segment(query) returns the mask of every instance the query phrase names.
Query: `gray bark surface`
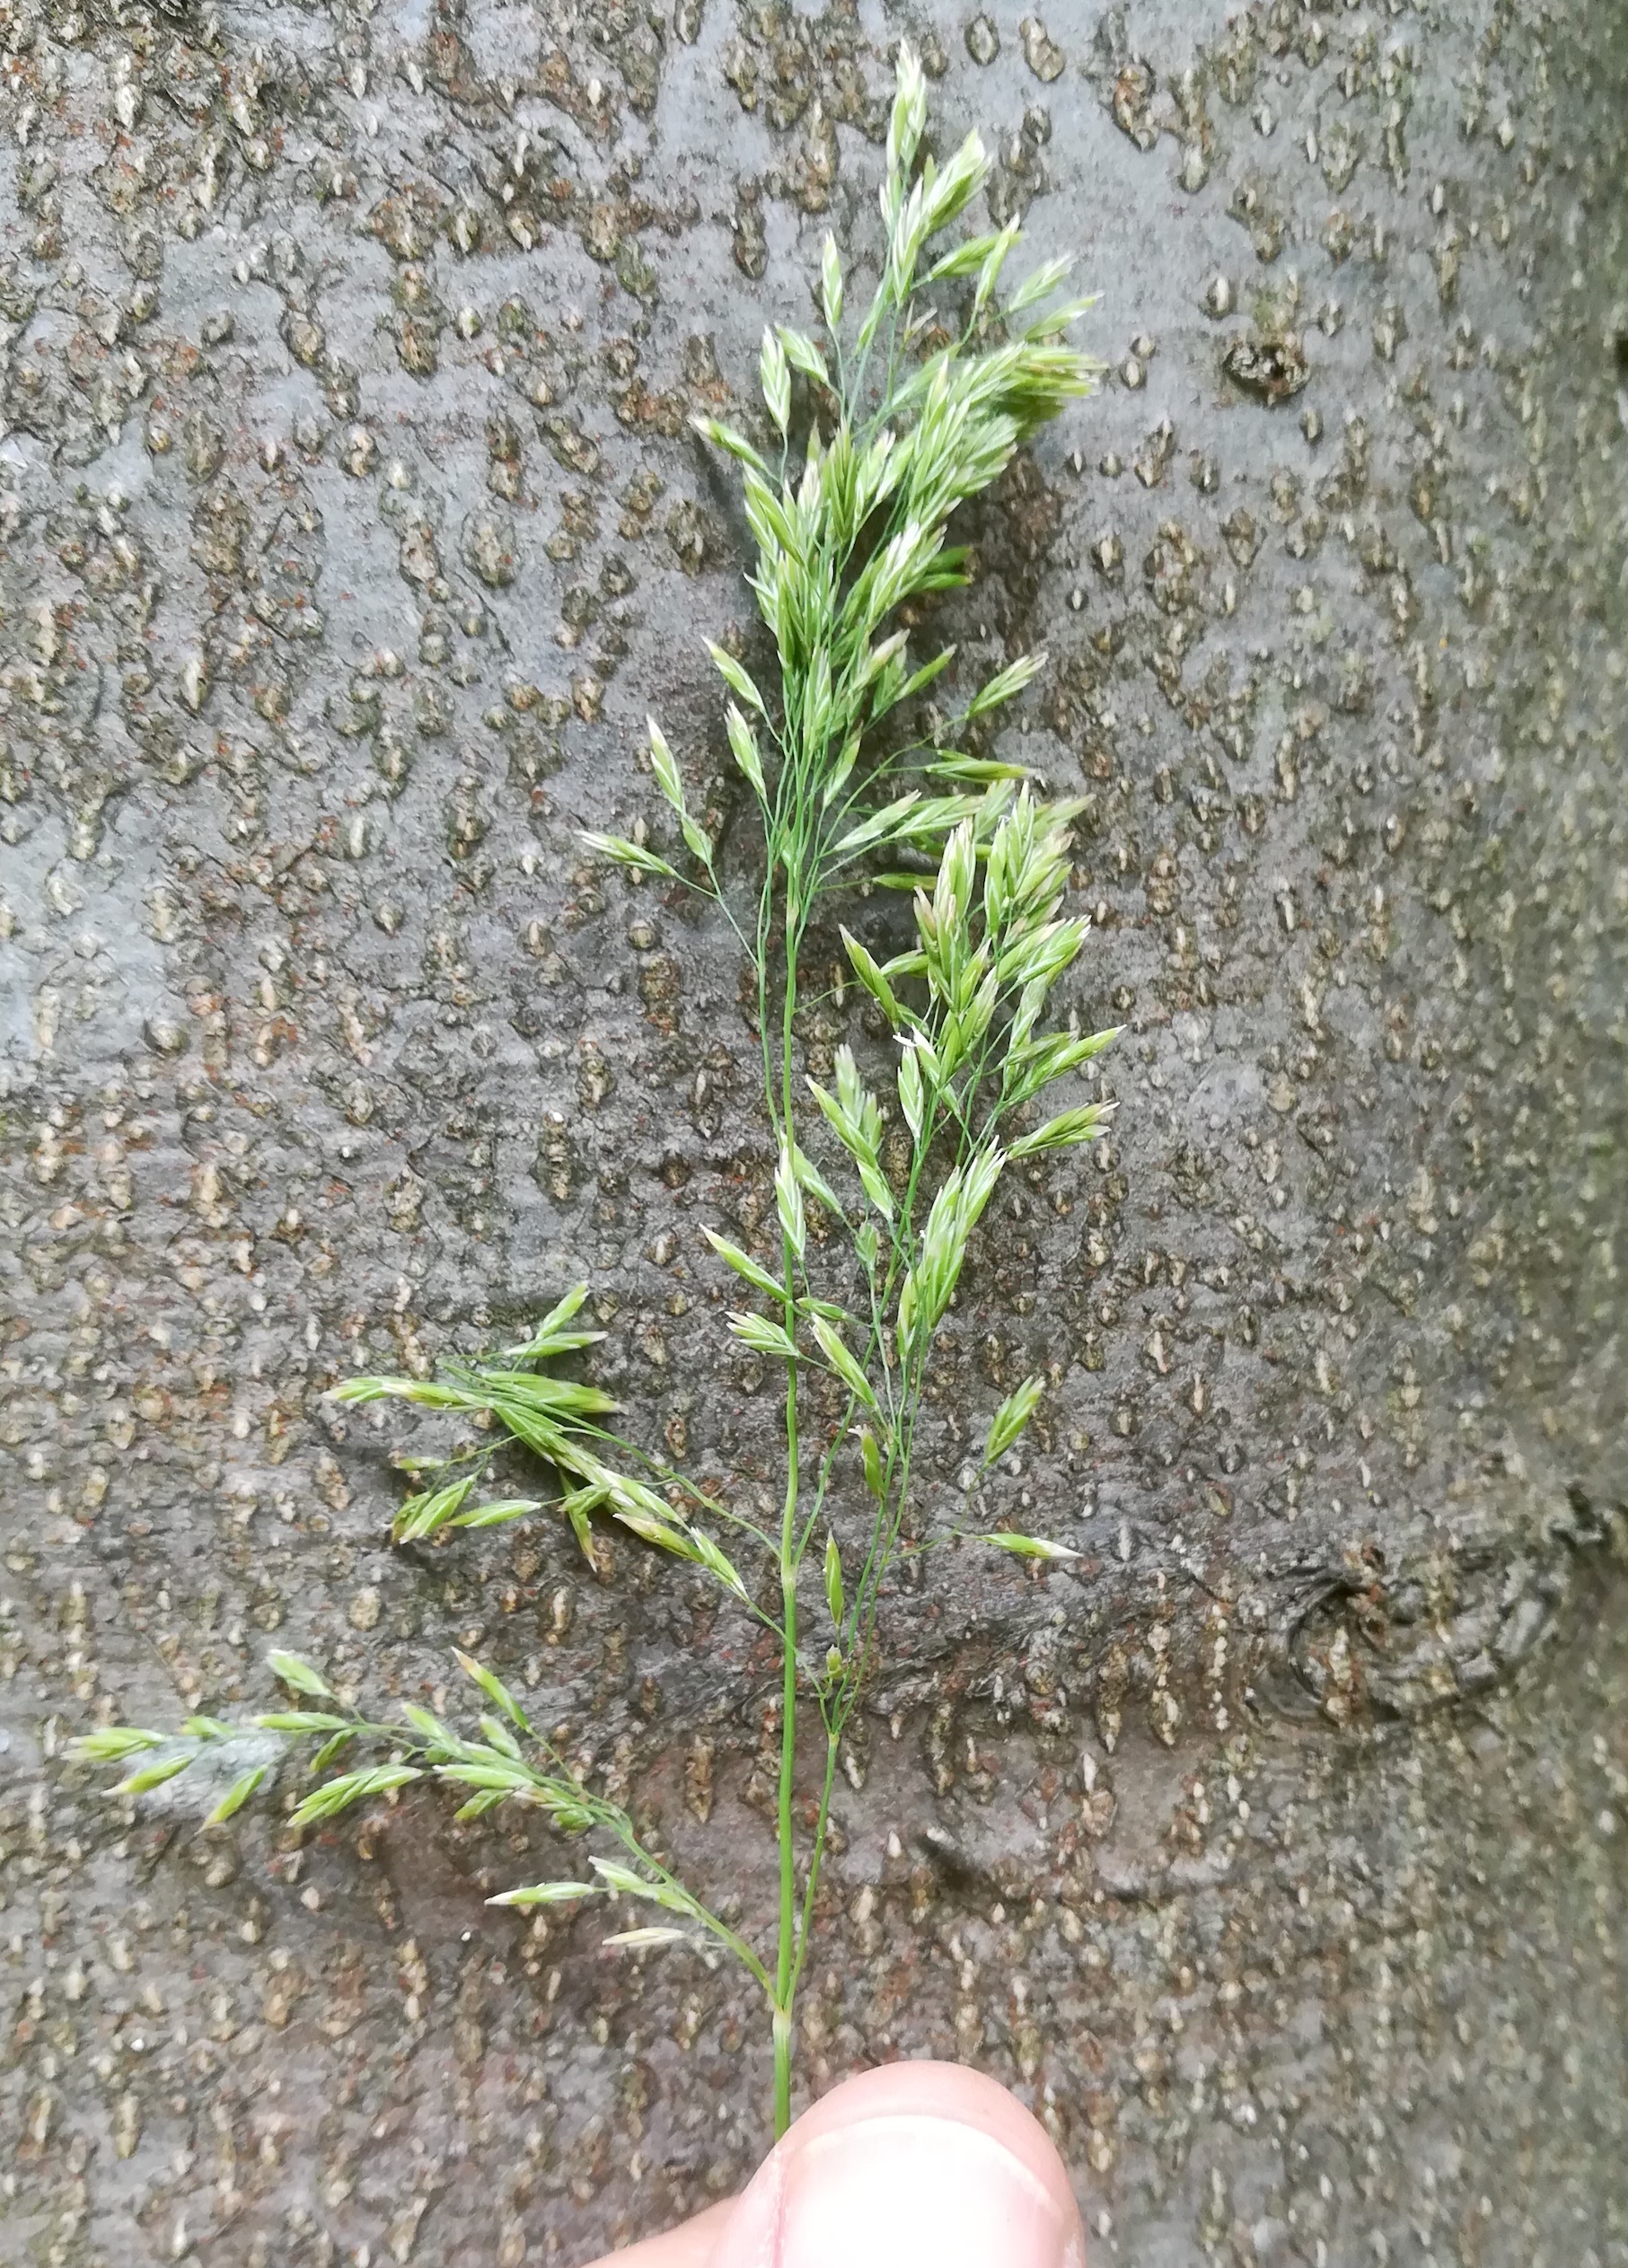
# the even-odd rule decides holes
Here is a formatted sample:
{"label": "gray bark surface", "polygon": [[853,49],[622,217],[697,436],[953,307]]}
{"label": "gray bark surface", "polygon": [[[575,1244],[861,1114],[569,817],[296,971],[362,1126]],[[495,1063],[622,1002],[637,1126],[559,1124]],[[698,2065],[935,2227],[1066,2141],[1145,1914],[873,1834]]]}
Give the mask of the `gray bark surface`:
{"label": "gray bark surface", "polygon": [[[961,1552],[902,1588],[853,1745],[805,2013],[805,2082],[887,2055],[955,2054],[1031,2101],[1056,2133],[1096,2242],[1135,2268],[1628,2264],[1628,1574],[1624,1573],[1624,1198],[1628,1194],[1628,18],[1588,1],[1073,9],[4,0],[0,79],[1,2257],[49,2264],[576,2263],[738,2182],[765,2143],[767,2060],[756,2008],[696,1954],[617,1965],[596,1918],[527,1923],[482,1903],[568,1851],[406,1800],[294,1849],[277,1827],[297,1775],[225,1831],[200,1835],[200,1789],[131,1809],[60,1762],[99,1712],[163,1722],[271,1705],[263,1654],[289,1645],[380,1698],[457,1685],[453,1644],[473,1648],[527,1692],[713,1894],[767,1924],[772,1666],[743,1619],[624,1539],[598,1584],[544,1520],[442,1550],[392,1552],[404,1435],[322,1391],[356,1369],[488,1344],[583,1274],[608,1333],[594,1374],[697,1476],[772,1489],[777,1402],[729,1350],[704,1222],[746,1241],[772,1215],[753,1041],[722,926],[593,868],[579,828],[660,827],[640,750],[647,708],[726,831],[737,816],[704,633],[769,666],[731,487],[684,428],[697,408],[747,413],[767,317],[802,322],[828,225],[860,259],[871,244],[891,42],[920,40],[942,145],[976,123],[999,156],[991,199],[1103,299],[1086,340],[1113,366],[972,523],[981,579],[946,621],[977,666],[1043,643],[1053,656],[1008,743],[1080,796],[1076,881],[1096,929],[1070,1003],[1087,1025],[1122,1020],[1112,1144],[1013,1181],[972,1265],[928,1413],[925,1500],[958,1501],[968,1449],[1001,1394],[1037,1367],[1050,1385],[987,1505],[1076,1546],[1077,1567],[1033,1575]],[[850,989],[814,1007],[804,1035],[815,1071],[845,1033],[878,1063]],[[894,936],[902,908],[858,909],[868,938]]]}

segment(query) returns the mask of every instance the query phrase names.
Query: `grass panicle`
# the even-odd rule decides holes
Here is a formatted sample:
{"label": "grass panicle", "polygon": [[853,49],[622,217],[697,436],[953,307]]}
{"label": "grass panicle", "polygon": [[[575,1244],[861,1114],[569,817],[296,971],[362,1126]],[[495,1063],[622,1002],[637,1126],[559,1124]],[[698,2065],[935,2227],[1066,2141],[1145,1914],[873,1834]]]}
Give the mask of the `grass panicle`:
{"label": "grass panicle", "polygon": [[[763,331],[755,435],[707,415],[695,429],[737,465],[755,557],[748,580],[779,657],[771,692],[724,647],[707,648],[726,690],[725,737],[762,836],[755,866],[726,861],[689,804],[681,761],[653,717],[647,745],[670,838],[658,848],[604,832],[585,839],[600,858],[711,899],[739,936],[753,975],[779,1249],[763,1257],[706,1232],[744,1297],[726,1327],[744,1350],[780,1369],[785,1457],[779,1517],[768,1528],[620,1435],[610,1396],[555,1367],[602,1335],[577,1324],[588,1288],[575,1286],[523,1341],[486,1360],[444,1360],[430,1376],[356,1376],[333,1390],[341,1405],[394,1400],[471,1425],[473,1446],[403,1461],[414,1481],[392,1531],[400,1545],[432,1546],[454,1530],[556,1516],[596,1571],[602,1521],[700,1570],[772,1635],[781,1660],[777,1909],[758,1943],[718,1917],[670,1870],[488,1667],[459,1656],[475,1696],[472,1725],[409,1704],[382,1722],[365,1719],[299,1656],[274,1652],[269,1666],[296,1702],[234,1726],[196,1716],[173,1734],[109,1725],[76,1744],[83,1761],[119,1767],[118,1794],[140,1797],[210,1759],[210,1789],[237,1763],[208,1820],[229,1820],[268,1779],[267,1736],[308,1752],[316,1781],[288,1817],[297,1832],[427,1780],[450,1788],[465,1819],[512,1804],[604,1846],[570,1877],[512,1887],[491,1902],[520,1909],[605,1900],[635,1918],[604,1942],[635,1951],[707,1939],[740,1962],[766,1998],[778,2132],[789,2118],[796,1995],[810,1948],[839,1745],[875,1662],[881,1603],[896,1560],[953,1533],[905,1534],[919,1425],[936,1339],[951,1310],[978,1225],[1013,1166],[1097,1138],[1112,1105],[1046,1096],[1086,1070],[1116,1034],[1048,1026],[1053,995],[1084,948],[1087,924],[1067,912],[1071,806],[1045,802],[1025,768],[988,753],[988,727],[1043,668],[1043,655],[1020,655],[970,689],[958,709],[922,707],[956,664],[953,646],[916,654],[914,630],[973,570],[950,524],[961,505],[991,487],[1040,426],[1091,390],[1098,367],[1066,340],[1083,303],[1058,302],[1068,263],[1049,260],[1008,287],[1019,227],[946,241],[990,173],[975,133],[942,161],[924,151],[928,90],[919,57],[903,45],[890,118],[876,285],[860,312],[835,239],[825,237],[817,286],[823,339],[777,324]],[[868,1068],[842,1046],[828,1086],[802,1073],[797,1030],[803,949],[826,902],[864,883],[909,892],[911,942],[884,961],[842,927],[847,963],[891,1034],[891,1060]],[[1031,1376],[990,1419],[980,1463],[995,1468],[1036,1413],[1045,1382]],[[516,1449],[558,1479],[553,1498],[493,1491],[489,1472]],[[820,1762],[812,1830],[795,1802],[805,1719],[818,1722]],[[1008,1529],[966,1539],[1033,1560],[1068,1560],[1068,1546]],[[841,1420],[811,1426],[801,1385],[816,1372],[832,1382]]]}

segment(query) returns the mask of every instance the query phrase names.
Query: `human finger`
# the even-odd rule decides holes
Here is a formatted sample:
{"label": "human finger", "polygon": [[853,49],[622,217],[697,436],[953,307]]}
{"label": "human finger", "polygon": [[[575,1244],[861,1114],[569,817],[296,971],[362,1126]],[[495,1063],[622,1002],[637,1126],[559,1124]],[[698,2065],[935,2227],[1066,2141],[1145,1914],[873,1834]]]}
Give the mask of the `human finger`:
{"label": "human finger", "polygon": [[1085,2268],[1084,2234],[1065,2167],[1044,2130],[1005,2088],[974,2071],[945,2063],[903,2062],[865,2072],[835,2089],[797,2122],[768,2158],[723,2226],[705,2268]]}

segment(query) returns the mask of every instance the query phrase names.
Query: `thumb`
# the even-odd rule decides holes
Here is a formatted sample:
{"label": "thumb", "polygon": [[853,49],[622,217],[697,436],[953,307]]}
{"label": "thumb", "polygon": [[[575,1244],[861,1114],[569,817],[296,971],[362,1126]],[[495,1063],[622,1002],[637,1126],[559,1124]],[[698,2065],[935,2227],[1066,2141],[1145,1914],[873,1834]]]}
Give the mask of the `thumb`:
{"label": "thumb", "polygon": [[934,2268],[1085,2268],[1084,2237],[1065,2167],[1043,2129],[1006,2088],[971,2070],[943,2063],[905,2062],[873,2070],[842,2084],[800,2119],[767,2159],[723,2227],[708,2268],[905,2268],[905,2263],[931,2262]]}

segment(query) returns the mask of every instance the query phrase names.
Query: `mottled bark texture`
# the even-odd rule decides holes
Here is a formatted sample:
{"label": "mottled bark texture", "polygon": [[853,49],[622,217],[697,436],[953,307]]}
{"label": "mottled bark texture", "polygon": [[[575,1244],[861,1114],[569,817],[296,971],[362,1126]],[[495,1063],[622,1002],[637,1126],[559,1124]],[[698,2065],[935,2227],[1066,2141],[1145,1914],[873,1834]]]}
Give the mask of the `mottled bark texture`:
{"label": "mottled bark texture", "polygon": [[[1098,932],[1074,980],[1086,1024],[1123,1021],[1106,1084],[1122,1099],[1112,1146],[1014,1181],[969,1270],[930,1417],[923,1485],[941,1506],[960,1489],[972,1429],[1024,1371],[1051,1390],[989,1509],[1087,1555],[1036,1577],[966,1552],[902,1590],[840,1805],[804,2029],[807,2080],[895,2053],[959,2054],[1011,2081],[1041,2111],[1075,2170],[1100,2259],[1186,2264],[1628,2262],[1628,1642],[1624,1639],[1628,19],[1604,0],[1011,10],[542,0],[6,0],[4,7],[4,2255],[8,2261],[576,2262],[742,2176],[762,2144],[767,2097],[760,2009],[689,1952],[620,1964],[595,1950],[600,1923],[526,1925],[482,1895],[565,1855],[427,1800],[292,1849],[278,1838],[294,1775],[227,1831],[199,1837],[198,1794],[110,1806],[59,1749],[104,1707],[150,1719],[268,1705],[271,1643],[298,1647],[361,1689],[413,1697],[462,1641],[567,1724],[704,1887],[763,1924],[771,1897],[772,1671],[742,1619],[624,1540],[598,1585],[548,1524],[392,1553],[390,1435],[321,1392],[348,1368],[422,1361],[534,1313],[580,1272],[610,1333],[596,1374],[696,1473],[775,1481],[774,1380],[730,1352],[706,1222],[749,1241],[772,1217],[753,1052],[726,935],[583,862],[580,824],[657,823],[639,720],[658,711],[726,831],[737,813],[703,631],[770,665],[742,584],[743,529],[717,468],[686,433],[698,406],[749,414],[757,331],[767,315],[806,321],[818,242],[871,243],[889,48],[907,30],[935,75],[946,142],[976,122],[999,154],[993,204],[1078,249],[1104,394],[1049,433],[974,526],[980,578],[947,611],[967,674],[1035,642],[1054,664],[1008,743],[1081,796],[1077,887]],[[843,1033],[880,1060],[850,989],[808,1008],[816,1070]],[[858,909],[867,937],[893,936],[900,909]]]}

